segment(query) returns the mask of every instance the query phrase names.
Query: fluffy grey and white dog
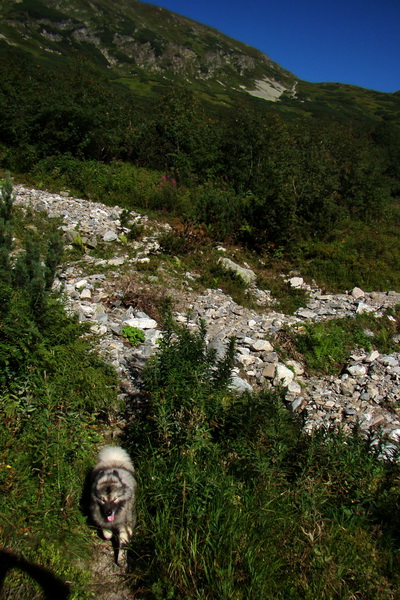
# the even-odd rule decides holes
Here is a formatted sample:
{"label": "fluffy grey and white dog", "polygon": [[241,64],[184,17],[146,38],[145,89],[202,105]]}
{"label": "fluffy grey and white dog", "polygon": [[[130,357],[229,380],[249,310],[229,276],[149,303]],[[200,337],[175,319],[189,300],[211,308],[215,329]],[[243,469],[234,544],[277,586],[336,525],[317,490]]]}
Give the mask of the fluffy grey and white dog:
{"label": "fluffy grey and white dog", "polygon": [[136,521],[135,501],[136,497],[136,484],[134,467],[127,452],[119,446],[107,446],[99,452],[98,461],[92,472],[90,511],[94,523],[101,528],[105,539],[111,539],[114,533],[118,534],[120,547],[128,542],[132,534]]}

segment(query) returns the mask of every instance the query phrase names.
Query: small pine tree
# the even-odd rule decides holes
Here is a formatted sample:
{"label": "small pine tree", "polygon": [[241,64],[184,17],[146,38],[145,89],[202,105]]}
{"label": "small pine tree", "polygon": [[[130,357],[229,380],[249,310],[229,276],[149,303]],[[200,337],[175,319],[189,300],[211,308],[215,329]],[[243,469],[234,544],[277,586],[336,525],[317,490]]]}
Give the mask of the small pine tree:
{"label": "small pine tree", "polygon": [[48,245],[47,253],[45,261],[45,286],[47,290],[51,289],[55,276],[57,267],[60,263],[62,259],[63,255],[63,246],[61,234],[58,230],[56,230],[50,234]]}
{"label": "small pine tree", "polygon": [[36,239],[28,239],[25,243],[25,251],[19,254],[13,265],[10,260],[10,255],[12,248],[13,218],[13,199],[12,188],[9,173],[5,181],[0,187],[0,301],[2,305],[0,309],[4,315],[13,291],[19,290],[26,298],[29,306],[36,321],[40,320],[46,309],[46,292],[51,289],[57,266],[62,258],[63,249],[61,236],[59,230],[53,231],[50,235],[44,260],[42,256],[42,247]]}
{"label": "small pine tree", "polygon": [[8,172],[4,181],[0,187],[0,278],[3,283],[9,284],[11,279],[11,266],[9,257],[12,246],[12,234],[13,198],[10,174]]}
{"label": "small pine tree", "polygon": [[[14,200],[12,192],[12,187],[10,175],[7,171],[6,177],[1,187],[0,192],[0,219],[2,223],[10,223],[12,219],[13,207],[13,202]],[[8,241],[11,245],[11,237],[7,237]]]}

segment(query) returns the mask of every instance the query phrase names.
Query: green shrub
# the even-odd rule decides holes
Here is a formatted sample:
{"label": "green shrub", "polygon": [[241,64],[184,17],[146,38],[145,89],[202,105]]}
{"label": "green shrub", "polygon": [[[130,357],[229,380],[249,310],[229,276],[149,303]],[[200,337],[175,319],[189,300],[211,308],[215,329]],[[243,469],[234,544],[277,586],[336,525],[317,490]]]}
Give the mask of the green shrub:
{"label": "green shrub", "polygon": [[[396,351],[398,346],[393,337],[400,332],[400,306],[395,309],[391,309],[381,318],[366,314],[346,319],[334,319],[327,321],[307,324],[298,332],[294,329],[287,331],[289,338],[294,345],[297,351],[303,355],[307,367],[311,372],[326,373],[334,373],[339,371],[348,360],[351,352],[357,348],[369,351],[373,348],[385,353]],[[373,335],[368,335],[367,331],[371,331]]]}
{"label": "green shrub", "polygon": [[257,286],[258,288],[270,291],[275,302],[274,308],[280,312],[289,315],[295,313],[297,309],[306,305],[309,300],[309,294],[306,290],[293,288],[289,283],[285,282],[284,278],[278,275],[276,276],[264,277],[260,277],[257,282]]}
{"label": "green shrub", "polygon": [[348,359],[350,352],[357,347],[361,347],[368,351],[371,347],[371,340],[359,327],[347,327],[348,322],[336,320],[322,323],[310,324],[305,324],[305,331],[300,333],[296,338],[296,346],[306,359],[306,363],[310,370],[321,372],[338,372]]}
{"label": "green shrub", "polygon": [[139,345],[145,341],[145,336],[144,332],[140,329],[135,327],[129,326],[122,326],[122,335],[129,341],[132,346],[136,346]]}

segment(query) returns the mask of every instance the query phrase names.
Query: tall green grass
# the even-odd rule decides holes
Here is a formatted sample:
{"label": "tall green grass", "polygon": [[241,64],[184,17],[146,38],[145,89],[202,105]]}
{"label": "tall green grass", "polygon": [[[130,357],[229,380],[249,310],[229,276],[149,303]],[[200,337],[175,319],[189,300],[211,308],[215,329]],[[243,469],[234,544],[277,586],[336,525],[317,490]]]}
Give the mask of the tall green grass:
{"label": "tall green grass", "polygon": [[398,344],[394,337],[400,333],[400,305],[392,309],[388,309],[382,317],[378,318],[369,314],[360,314],[353,318],[333,319],[316,323],[309,323],[299,329],[295,327],[287,330],[287,336],[297,351],[303,356],[305,364],[309,372],[323,374],[338,373],[347,362],[352,351],[359,349],[368,352],[374,348],[383,354],[398,351]]}
{"label": "tall green grass", "polygon": [[297,267],[305,277],[316,280],[319,285],[327,289],[340,291],[349,290],[356,286],[360,287],[366,291],[377,291],[400,290],[400,284],[397,265],[400,259],[399,229],[400,221],[400,213],[397,204],[393,203],[389,210],[373,223],[365,223],[355,220],[345,220],[340,227],[332,231],[323,239],[316,237],[303,242],[293,249],[292,257]]}
{"label": "tall green grass", "polygon": [[148,368],[145,379],[149,403],[129,429],[127,442],[135,461],[140,483],[139,524],[131,546],[131,573],[133,589],[144,599],[232,599],[299,600],[358,598],[394,599],[399,597],[399,563],[398,464],[379,461],[379,450],[357,434],[345,437],[338,433],[318,432],[311,436],[304,436],[300,425],[284,407],[280,396],[272,393],[236,396],[227,389],[233,346],[228,347],[225,358],[219,360],[206,349],[204,328],[194,332],[182,329],[168,332],[158,354]]}
{"label": "tall green grass", "polygon": [[[8,232],[33,231],[18,221],[20,215],[13,211],[10,181],[1,187],[0,222],[0,288],[2,295],[0,310],[0,502],[0,544],[8,552],[1,556],[0,576],[5,578],[0,597],[24,600],[43,598],[44,588],[36,583],[31,575],[42,577],[46,584],[59,580],[58,591],[68,593],[71,600],[91,597],[88,564],[92,546],[91,534],[80,506],[84,481],[101,438],[102,424],[118,405],[116,398],[117,381],[113,370],[100,358],[87,328],[66,312],[61,298],[51,292],[50,266],[56,268],[52,258],[39,243],[40,231],[30,241],[31,254],[20,249],[17,261],[11,258],[15,242]],[[19,240],[20,246],[24,247],[24,240]]]}

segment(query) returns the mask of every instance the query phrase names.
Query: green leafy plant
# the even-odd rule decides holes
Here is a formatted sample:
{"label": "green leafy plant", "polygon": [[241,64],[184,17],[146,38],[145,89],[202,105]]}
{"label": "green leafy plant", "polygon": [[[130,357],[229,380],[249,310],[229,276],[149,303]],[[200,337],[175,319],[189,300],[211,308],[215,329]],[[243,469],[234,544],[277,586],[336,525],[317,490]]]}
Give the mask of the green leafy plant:
{"label": "green leafy plant", "polygon": [[[295,329],[287,332],[297,351],[303,355],[307,367],[311,372],[328,373],[338,372],[348,359],[351,352],[356,348],[361,348],[367,351],[371,350],[376,340],[366,334],[366,323],[373,325],[374,319],[358,319],[335,319],[325,322],[307,324],[297,334]],[[380,336],[383,337],[382,330]]]}
{"label": "green leafy plant", "polygon": [[129,325],[122,326],[122,335],[129,341],[132,346],[137,346],[145,341],[145,336],[144,332],[140,329]]}
{"label": "green leafy plant", "polygon": [[257,285],[260,289],[269,290],[276,303],[275,305],[276,309],[286,314],[294,314],[297,309],[306,305],[309,299],[309,294],[306,290],[293,288],[278,274],[265,277],[259,277]]}

